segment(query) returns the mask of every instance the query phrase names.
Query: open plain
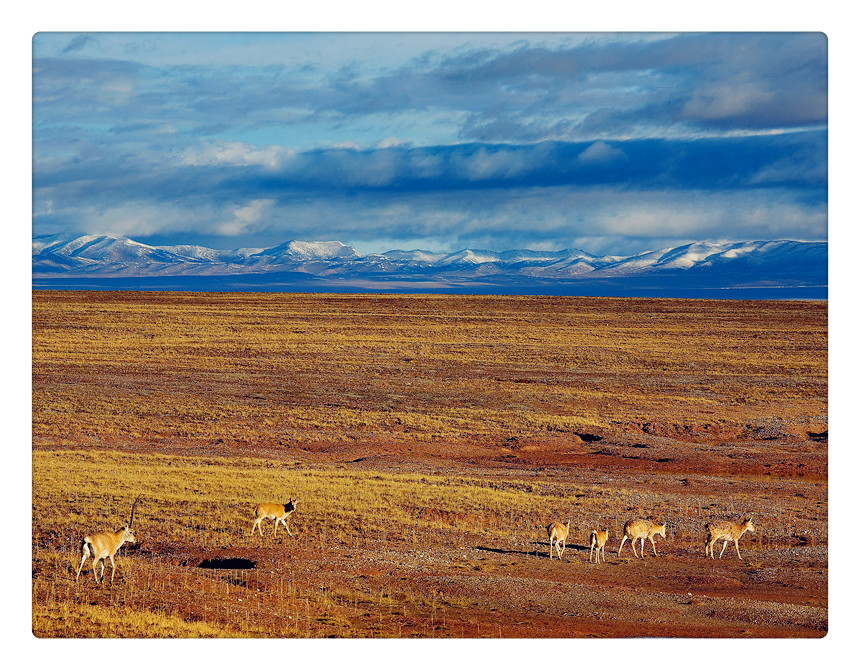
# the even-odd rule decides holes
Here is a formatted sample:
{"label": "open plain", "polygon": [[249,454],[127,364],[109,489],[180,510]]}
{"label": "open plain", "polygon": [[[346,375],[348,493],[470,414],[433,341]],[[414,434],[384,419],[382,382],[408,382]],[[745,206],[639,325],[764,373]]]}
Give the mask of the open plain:
{"label": "open plain", "polygon": [[[42,637],[822,637],[828,630],[827,303],[536,297],[34,291],[33,296],[33,632]],[[141,495],[133,526],[138,543],[120,548],[114,585],[97,586],[88,564],[75,582],[83,535],[121,527],[136,496]],[[756,530],[740,538],[740,560],[731,542],[720,559],[705,558],[705,523],[725,518],[739,522],[751,513]],[[644,559],[617,550],[626,520],[640,517],[666,524],[666,538],[656,537],[657,557],[646,541]],[[256,503],[298,499],[289,534],[263,521],[263,536],[250,534]],[[555,520],[571,524],[564,557],[550,559],[546,526]],[[606,563],[589,563],[589,533],[607,528]]]}

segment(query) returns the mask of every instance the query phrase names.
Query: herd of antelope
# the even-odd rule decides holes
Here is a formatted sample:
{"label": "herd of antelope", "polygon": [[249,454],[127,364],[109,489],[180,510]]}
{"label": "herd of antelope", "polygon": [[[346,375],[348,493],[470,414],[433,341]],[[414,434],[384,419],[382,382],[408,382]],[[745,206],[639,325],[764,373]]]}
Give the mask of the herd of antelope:
{"label": "herd of antelope", "polygon": [[[112,567],[111,580],[112,585],[116,568],[114,556],[123,544],[135,544],[136,540],[132,528],[136,506],[140,499],[138,495],[133,504],[128,523],[115,532],[102,532],[85,536],[81,545],[81,560],[76,576],[77,582],[87,559],[92,557],[92,569],[96,583],[104,584],[105,559],[109,559]],[[634,557],[644,558],[646,538],[650,541],[654,555],[658,556],[654,539],[658,535],[665,539],[666,523],[659,524],[643,519],[635,519],[625,523],[623,536],[617,551],[619,558],[626,540],[630,540]],[[739,558],[741,558],[738,541],[745,532],[756,532],[750,515],[740,524],[725,520],[706,523],[705,528],[707,536],[705,543],[705,554],[713,559],[713,545],[720,540],[725,541],[718,557],[721,558],[729,542],[733,541]],[[287,520],[295,510],[298,500],[291,499],[286,503],[260,503],[254,509],[255,519],[249,534],[257,530],[262,538],[262,522],[267,519],[274,521],[274,534],[276,538],[278,524],[283,525],[288,534],[292,536]],[[546,528],[549,539],[549,556],[551,560],[554,550],[559,560],[563,556],[570,531],[570,520],[565,524],[555,521]],[[609,536],[609,529],[591,531],[589,538],[589,561],[600,562],[601,554],[605,563],[605,546]],[[640,541],[640,550],[637,555],[636,541]],[[96,568],[100,562],[101,566],[100,575]]]}
{"label": "herd of antelope", "polygon": [[[109,558],[112,566],[111,585],[113,581],[115,568],[114,556],[123,544],[136,544],[136,539],[132,531],[135,509],[141,496],[138,495],[133,504],[128,523],[115,532],[102,532],[84,537],[81,546],[81,562],[76,575],[76,581],[79,581],[80,574],[87,559],[92,555],[92,568],[96,584],[104,582],[105,559]],[[255,520],[249,534],[253,534],[255,528],[263,536],[261,526],[264,519],[274,520],[274,536],[277,537],[277,527],[279,523],[283,525],[291,537],[292,535],[288,523],[289,516],[295,511],[298,500],[291,499],[285,504],[273,503],[260,503],[254,509]],[[101,561],[101,573],[97,573],[97,565]]]}
{"label": "herd of antelope", "polygon": [[[755,530],[751,515],[740,524],[726,520],[705,523],[706,538],[705,543],[705,555],[713,558],[713,545],[720,540],[725,541],[719,556],[721,558],[729,542],[733,541],[739,558],[741,558],[738,542],[742,535],[748,531],[754,534]],[[644,558],[646,538],[651,542],[654,555],[658,556],[654,539],[658,535],[665,539],[666,524],[657,524],[649,520],[636,519],[626,522],[617,554],[619,558],[625,542],[629,539],[635,558]],[[551,560],[554,548],[558,558],[562,559],[570,529],[570,520],[566,525],[556,521],[546,527],[550,545],[549,556]],[[589,561],[600,562],[601,552],[605,563],[605,545],[609,537],[609,529],[592,530],[589,537]],[[641,541],[638,555],[636,549],[637,540]]]}

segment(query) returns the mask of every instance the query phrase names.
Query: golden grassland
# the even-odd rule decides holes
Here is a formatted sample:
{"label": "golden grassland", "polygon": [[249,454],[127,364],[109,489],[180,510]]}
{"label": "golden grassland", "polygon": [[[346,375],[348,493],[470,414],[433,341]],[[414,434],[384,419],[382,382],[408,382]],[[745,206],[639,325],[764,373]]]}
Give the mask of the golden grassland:
{"label": "golden grassland", "polygon": [[[407,606],[418,616],[438,608],[458,608],[456,598],[443,601],[432,590],[400,584],[394,579],[370,594],[334,573],[321,578],[325,591],[299,585],[290,570],[270,570],[250,585],[249,569],[206,570],[200,557],[260,552],[279,565],[286,547],[299,544],[319,558],[328,552],[360,554],[378,545],[427,550],[467,544],[486,546],[533,545],[535,554],[545,552],[543,522],[547,518],[571,519],[570,544],[584,545],[590,529],[599,521],[618,538],[625,519],[646,513],[672,522],[670,540],[674,548],[701,553],[701,518],[737,513],[740,508],[761,510],[757,522],[767,539],[749,538],[744,549],[759,569],[767,564],[755,554],[793,543],[785,521],[804,534],[806,543],[827,544],[822,512],[801,504],[784,506],[767,493],[676,497],[670,500],[658,493],[614,487],[609,489],[551,481],[401,474],[322,467],[311,468],[260,459],[196,458],[103,451],[34,451],[33,521],[34,539],[33,630],[40,637],[255,637],[385,636],[395,634],[390,625],[373,628],[366,621]],[[134,518],[138,545],[120,551],[115,585],[96,587],[89,561],[75,583],[81,538],[95,529],[112,529],[128,518],[130,503],[139,494],[143,495]],[[264,537],[250,534],[254,502],[291,496],[300,501],[290,524],[295,537],[274,539],[270,522],[264,522]],[[467,569],[493,570],[489,564],[468,564]],[[184,549],[196,551],[190,560]]]}
{"label": "golden grassland", "polygon": [[[334,629],[340,637],[354,634],[351,621],[380,605],[340,584],[339,597],[356,603],[336,626],[327,619],[331,594],[322,597],[311,591],[293,591],[286,575],[271,578],[264,594],[235,585],[246,578],[210,578],[197,566],[178,566],[163,560],[173,546],[190,546],[202,550],[271,548],[272,525],[264,523],[265,537],[249,536],[254,502],[272,499],[272,491],[301,501],[290,526],[302,543],[321,553],[333,544],[337,551],[363,549],[377,541],[395,541],[405,545],[429,547],[446,542],[445,531],[477,532],[489,538],[512,533],[534,538],[535,530],[528,520],[538,504],[560,511],[575,493],[566,487],[509,482],[497,487],[478,479],[284,467],[283,463],[255,459],[189,458],[109,452],[34,452],[34,544],[35,548],[34,631],[38,636],[168,636],[266,636],[272,634],[271,617],[259,611],[293,612],[288,634],[313,637]],[[161,560],[133,554],[119,560],[117,583],[106,595],[94,586],[88,563],[80,584],[74,583],[80,539],[94,528],[110,528],[128,516],[130,502],[139,492],[143,495],[134,521],[141,546],[161,546]],[[205,598],[211,611],[200,614],[200,598]],[[230,590],[246,593],[242,602],[230,597]],[[178,589],[184,591],[179,601],[167,593]],[[94,591],[106,601],[88,602]]]}
{"label": "golden grassland", "polygon": [[[767,508],[767,494],[742,493],[727,503],[721,495],[668,500],[662,493],[616,487],[578,486],[549,477],[541,479],[519,479],[394,473],[370,470],[348,470],[341,467],[297,467],[263,459],[210,457],[198,458],[102,451],[34,451],[34,484],[33,515],[37,542],[44,538],[75,552],[83,535],[94,528],[109,528],[128,517],[131,503],[139,493],[145,501],[136,513],[136,523],[151,540],[192,543],[201,548],[230,547],[250,532],[256,502],[293,498],[302,502],[295,516],[304,536],[326,534],[341,541],[350,541],[357,535],[396,532],[413,539],[441,528],[507,538],[532,539],[543,529],[543,516],[573,518],[571,534],[585,538],[597,520],[619,531],[627,517],[647,510],[658,516],[674,518],[676,533],[683,529],[681,509]],[[818,537],[826,539],[826,528],[821,528]],[[698,528],[690,534],[698,542]],[[272,531],[267,520],[265,533]]]}
{"label": "golden grassland", "polygon": [[[572,298],[45,292],[33,293],[33,632],[39,637],[235,637],[518,636],[504,611],[488,613],[475,625],[475,604],[467,593],[441,592],[426,575],[411,579],[364,566],[361,557],[451,552],[463,546],[485,547],[493,560],[462,559],[454,569],[479,574],[519,574],[531,552],[546,552],[544,525],[554,518],[571,520],[571,543],[585,544],[593,526],[609,527],[614,541],[632,515],[670,520],[670,543],[681,557],[702,554],[702,520],[756,511],[759,533],[742,541],[752,569],[764,574],[785,547],[827,545],[826,480],[776,475],[723,476],[702,470],[690,487],[659,472],[624,477],[597,469],[588,476],[571,468],[470,469],[466,460],[392,469],[353,455],[384,441],[417,453],[432,444],[442,456],[459,444],[497,444],[514,437],[537,450],[544,440],[570,440],[587,431],[641,437],[688,426],[717,426],[730,437],[777,420],[786,443],[766,442],[767,449],[826,456],[826,447],[805,438],[806,432],[827,430],[827,304]],[[143,495],[134,521],[139,544],[120,551],[115,585],[96,587],[88,564],[75,584],[83,535],[120,526],[137,494]],[[254,503],[291,498],[300,500],[290,523],[294,539],[264,523],[265,537],[249,536]],[[255,568],[206,569],[203,560],[221,557],[253,560]],[[708,441],[701,453],[721,456],[741,448]],[[323,458],[329,446],[350,445],[346,457]],[[759,460],[767,450],[757,442],[747,452]]]}
{"label": "golden grassland", "polygon": [[729,404],[738,423],[776,410],[781,415],[794,411],[791,400],[817,401],[813,414],[826,414],[826,304],[762,302],[739,312],[730,301],[670,301],[513,297],[364,296],[267,294],[107,294],[37,292],[33,304],[33,429],[38,438],[105,436],[144,440],[166,435],[201,441],[231,439],[249,442],[327,439],[333,436],[382,434],[391,439],[433,440],[505,434],[529,436],[653,420],[670,410],[681,419],[721,418],[721,409]]}

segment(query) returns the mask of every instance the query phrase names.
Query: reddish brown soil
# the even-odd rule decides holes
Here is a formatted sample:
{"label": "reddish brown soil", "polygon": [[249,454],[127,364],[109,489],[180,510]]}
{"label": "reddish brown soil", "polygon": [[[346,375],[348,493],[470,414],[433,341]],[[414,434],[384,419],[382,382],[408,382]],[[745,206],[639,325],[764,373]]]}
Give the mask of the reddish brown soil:
{"label": "reddish brown soil", "polygon": [[[743,536],[740,561],[730,544],[722,559],[706,559],[689,532],[677,530],[657,540],[657,558],[647,542],[645,558],[633,558],[628,543],[619,558],[617,536],[606,544],[606,563],[592,564],[585,538],[570,538],[563,560],[548,559],[548,540],[537,532],[533,541],[488,541],[485,534],[450,531],[435,535],[432,546],[424,546],[396,532],[322,544],[303,534],[301,513],[291,521],[294,536],[255,536],[236,546],[199,548],[146,539],[128,555],[146,557],[164,564],[191,568],[199,580],[230,581],[247,600],[257,593],[272,618],[281,618],[288,638],[297,595],[305,595],[306,614],[322,622],[314,636],[483,637],[819,637],[827,634],[827,591],[828,563],[826,539],[810,539],[798,531],[786,539],[764,521],[757,534]],[[619,436],[601,446],[555,442],[522,446],[499,455],[500,449],[474,444],[339,443],[305,448],[242,449],[223,444],[208,455],[299,456],[305,464],[339,464],[342,468],[484,477],[497,481],[552,477],[556,482],[583,485],[609,485],[675,493],[682,486],[685,493],[706,498],[730,489],[736,493],[766,490],[773,502],[801,500],[811,505],[826,501],[826,467],[821,451],[784,456],[747,450],[742,475],[715,444],[670,445],[657,452],[675,454],[669,462],[629,456],[648,449],[626,445]],[[175,592],[176,603],[164,602],[165,610],[189,613],[215,607],[201,594],[195,605],[184,590]],[[116,596],[87,584],[81,593],[84,602],[118,604]],[[293,594],[284,601],[273,595],[285,581]],[[337,620],[350,622],[347,630],[325,625]]]}

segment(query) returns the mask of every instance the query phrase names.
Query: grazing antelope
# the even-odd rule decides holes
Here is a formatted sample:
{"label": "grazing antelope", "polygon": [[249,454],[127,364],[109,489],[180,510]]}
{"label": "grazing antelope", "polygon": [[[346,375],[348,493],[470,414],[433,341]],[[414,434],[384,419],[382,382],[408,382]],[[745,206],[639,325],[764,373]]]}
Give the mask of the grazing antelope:
{"label": "grazing antelope", "polygon": [[589,560],[591,561],[592,552],[595,552],[596,563],[600,563],[600,552],[603,551],[603,562],[606,562],[605,555],[605,544],[608,539],[609,531],[606,529],[601,531],[596,530],[592,530],[590,536],[590,553]]}
{"label": "grazing antelope", "polygon": [[262,538],[261,522],[265,519],[270,519],[274,520],[274,535],[276,538],[278,523],[282,523],[291,537],[292,535],[287,522],[290,515],[295,511],[298,500],[293,501],[292,497],[289,502],[285,504],[271,503],[261,503],[256,506],[254,512],[256,519],[249,534],[253,534],[254,528],[258,529]]}
{"label": "grazing antelope", "polygon": [[124,543],[133,544],[137,542],[132,530],[133,520],[136,506],[141,495],[138,495],[133,504],[128,524],[122,527],[117,532],[103,532],[84,537],[81,547],[82,557],[76,576],[76,583],[87,557],[93,556],[92,567],[95,580],[99,584],[99,576],[96,572],[97,563],[101,562],[101,581],[103,585],[103,576],[105,568],[105,558],[109,558],[112,565],[111,584],[113,583],[115,571],[114,555]]}
{"label": "grazing antelope", "polygon": [[724,540],[724,545],[718,558],[721,558],[729,541],[734,541],[738,557],[741,558],[738,546],[738,540],[747,530],[754,534],[755,530],[750,516],[740,524],[724,520],[707,523],[705,527],[708,536],[705,542],[705,553],[713,558],[713,545],[720,540]]}
{"label": "grazing antelope", "polygon": [[555,547],[558,558],[561,559],[566,547],[566,539],[569,533],[570,525],[570,521],[567,522],[566,526],[560,522],[556,521],[547,526],[547,531],[549,539],[550,547],[549,557],[552,558],[553,547]]}
{"label": "grazing antelope", "polygon": [[619,556],[626,540],[630,537],[634,555],[637,558],[636,549],[636,541],[641,539],[640,552],[639,558],[644,557],[644,544],[646,537],[650,540],[655,556],[657,556],[656,547],[654,540],[654,535],[660,535],[665,539],[666,524],[658,525],[650,521],[641,519],[635,519],[627,522],[624,527],[624,535],[618,550],[618,556]]}

